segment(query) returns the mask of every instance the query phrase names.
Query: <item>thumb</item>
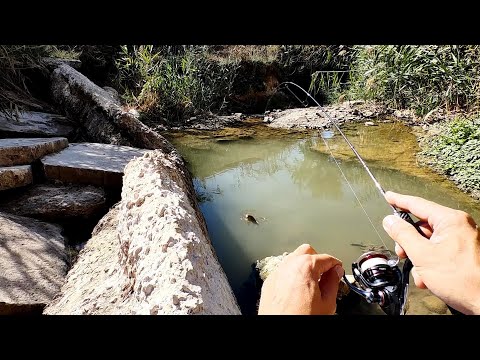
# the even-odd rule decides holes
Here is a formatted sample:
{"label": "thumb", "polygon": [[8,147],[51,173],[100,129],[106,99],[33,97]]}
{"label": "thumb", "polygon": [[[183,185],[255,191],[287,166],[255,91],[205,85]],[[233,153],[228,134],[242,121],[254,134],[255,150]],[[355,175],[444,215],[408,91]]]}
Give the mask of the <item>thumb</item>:
{"label": "thumb", "polygon": [[339,284],[340,279],[343,277],[344,271],[341,265],[337,265],[332,268],[326,272],[322,274],[319,284],[321,295],[323,301],[334,309],[336,305],[336,300]]}
{"label": "thumb", "polygon": [[412,261],[415,264],[417,260],[422,258],[429,249],[430,244],[427,238],[424,237],[418,233],[414,226],[413,226],[406,221],[395,215],[387,215],[383,221],[383,226],[388,235],[404,249],[407,255]]}

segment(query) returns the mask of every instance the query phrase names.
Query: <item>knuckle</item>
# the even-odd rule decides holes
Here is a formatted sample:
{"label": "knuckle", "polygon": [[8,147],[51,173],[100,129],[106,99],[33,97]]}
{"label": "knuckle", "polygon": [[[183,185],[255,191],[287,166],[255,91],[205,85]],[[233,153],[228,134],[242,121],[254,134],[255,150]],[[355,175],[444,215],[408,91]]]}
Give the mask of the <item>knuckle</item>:
{"label": "knuckle", "polygon": [[464,211],[460,210],[456,210],[454,215],[454,219],[459,223],[470,223],[474,220],[473,219],[471,216],[471,215]]}

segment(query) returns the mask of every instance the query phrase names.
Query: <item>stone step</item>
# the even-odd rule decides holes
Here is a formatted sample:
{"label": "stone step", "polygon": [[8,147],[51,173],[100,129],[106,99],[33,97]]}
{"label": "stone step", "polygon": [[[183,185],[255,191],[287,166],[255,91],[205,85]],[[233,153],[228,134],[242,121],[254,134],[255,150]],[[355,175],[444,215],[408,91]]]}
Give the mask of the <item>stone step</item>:
{"label": "stone step", "polygon": [[116,145],[95,143],[72,143],[67,148],[56,154],[49,155],[41,159],[43,164],[46,177],[51,180],[58,180],[67,183],[79,183],[103,186],[121,187],[124,169],[128,162],[134,158],[143,156],[148,150]]}
{"label": "stone step", "polygon": [[68,146],[68,141],[66,138],[58,137],[56,138],[22,138],[0,139],[0,166],[26,165],[48,154],[60,151],[61,150]]}
{"label": "stone step", "polygon": [[34,185],[19,196],[15,194],[4,202],[1,198],[0,210],[18,215],[31,217],[48,221],[54,221],[76,218],[88,218],[96,215],[105,209],[106,198],[104,189],[86,185],[69,185],[65,186],[57,185]]}
{"label": "stone step", "polygon": [[23,166],[0,167],[0,191],[24,186],[31,184],[33,182],[32,169],[30,165],[21,165]]}
{"label": "stone step", "polygon": [[61,233],[61,227],[29,218],[5,214],[0,212],[0,314],[7,314],[27,312],[34,312],[41,313],[42,308],[51,301],[60,290],[65,278],[67,269],[64,239]]}
{"label": "stone step", "polygon": [[7,118],[4,114],[0,114],[0,137],[68,137],[73,134],[75,128],[73,123],[63,116],[56,114],[54,114],[30,111],[28,112],[20,112],[12,119]]}

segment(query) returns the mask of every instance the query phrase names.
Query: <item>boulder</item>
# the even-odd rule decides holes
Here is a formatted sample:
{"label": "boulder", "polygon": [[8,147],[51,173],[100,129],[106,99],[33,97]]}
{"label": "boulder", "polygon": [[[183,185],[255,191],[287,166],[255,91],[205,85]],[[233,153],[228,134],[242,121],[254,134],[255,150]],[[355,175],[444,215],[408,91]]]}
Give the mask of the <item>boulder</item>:
{"label": "boulder", "polygon": [[32,169],[30,165],[21,165],[23,166],[0,167],[0,191],[24,186],[31,184],[33,182]]}
{"label": "boulder", "polygon": [[58,153],[53,155],[47,156],[41,159],[47,179],[54,180],[58,180],[67,183],[75,183],[88,184],[100,186],[106,186],[121,187],[124,169],[128,162],[134,158],[142,156],[147,150],[138,149],[125,146],[120,146],[107,144],[89,143],[72,143],[69,147]]}
{"label": "boulder", "polygon": [[0,314],[7,314],[27,312],[38,312],[53,299],[60,289],[66,275],[67,267],[64,243],[60,227],[29,218],[0,213]]}
{"label": "boulder", "polygon": [[61,115],[37,112],[29,111],[31,112],[24,111],[26,112],[20,112],[16,118],[10,119],[1,114],[0,115],[0,136],[5,137],[70,137],[74,132],[75,128],[71,122]]}
{"label": "boulder", "polygon": [[95,142],[129,146],[148,149],[161,149],[166,153],[176,153],[175,148],[162,136],[141,122],[133,112],[128,111],[120,106],[118,99],[109,92],[95,84],[79,72],[66,64],[59,64],[51,74],[51,86],[52,98],[57,104],[70,118],[78,120],[83,126],[90,139]]}
{"label": "boulder", "polygon": [[50,138],[46,139],[38,138],[22,138],[0,139],[0,166],[26,165],[48,154],[60,151],[61,150],[68,146],[68,140],[65,138],[58,137],[60,138]]}
{"label": "boulder", "polygon": [[154,151],[132,161],[126,166],[122,191],[122,199],[116,208],[106,215],[95,229],[93,237],[79,254],[79,258],[70,272],[59,296],[45,309],[44,314],[240,314],[239,307],[223,270],[219,263],[209,239],[205,221],[197,205],[191,177],[180,158],[175,160],[159,151]]}
{"label": "boulder", "polygon": [[54,221],[79,217],[82,218],[88,218],[94,216],[104,209],[106,199],[105,192],[102,188],[98,188],[91,186],[71,186],[36,185],[26,190],[21,196],[14,198],[0,206],[0,210],[19,215]]}

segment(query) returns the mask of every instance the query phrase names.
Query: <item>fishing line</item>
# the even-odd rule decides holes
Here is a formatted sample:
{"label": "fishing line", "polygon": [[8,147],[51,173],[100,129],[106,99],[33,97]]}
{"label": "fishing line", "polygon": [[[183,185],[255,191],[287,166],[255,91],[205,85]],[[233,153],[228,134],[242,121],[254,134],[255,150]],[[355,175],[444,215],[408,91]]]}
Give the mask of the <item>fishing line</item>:
{"label": "fishing line", "polygon": [[[322,139],[332,158],[340,171],[344,179],[351,190],[357,201],[364,213],[374,230],[384,247],[388,250],[388,248],[385,242],[381,236],[360,200],[348,179],[339,164],[325,138],[320,134],[320,136]],[[361,157],[358,154],[356,150],[350,142],[339,128],[329,116],[319,109],[326,119],[330,121],[337,129],[339,131],[350,147],[361,160]],[[378,182],[373,176],[368,168],[362,159],[362,164],[367,170],[369,174],[374,180],[376,186],[384,196],[385,192]],[[293,95],[300,100],[292,90],[288,86],[288,84],[292,84],[298,87],[305,92],[305,91],[296,84],[291,82],[285,82],[281,84],[280,83],[279,87],[284,84],[286,89]],[[320,109],[320,104],[310,95],[310,94],[306,94],[315,101]],[[305,103],[302,101],[300,102],[306,107]]]}

